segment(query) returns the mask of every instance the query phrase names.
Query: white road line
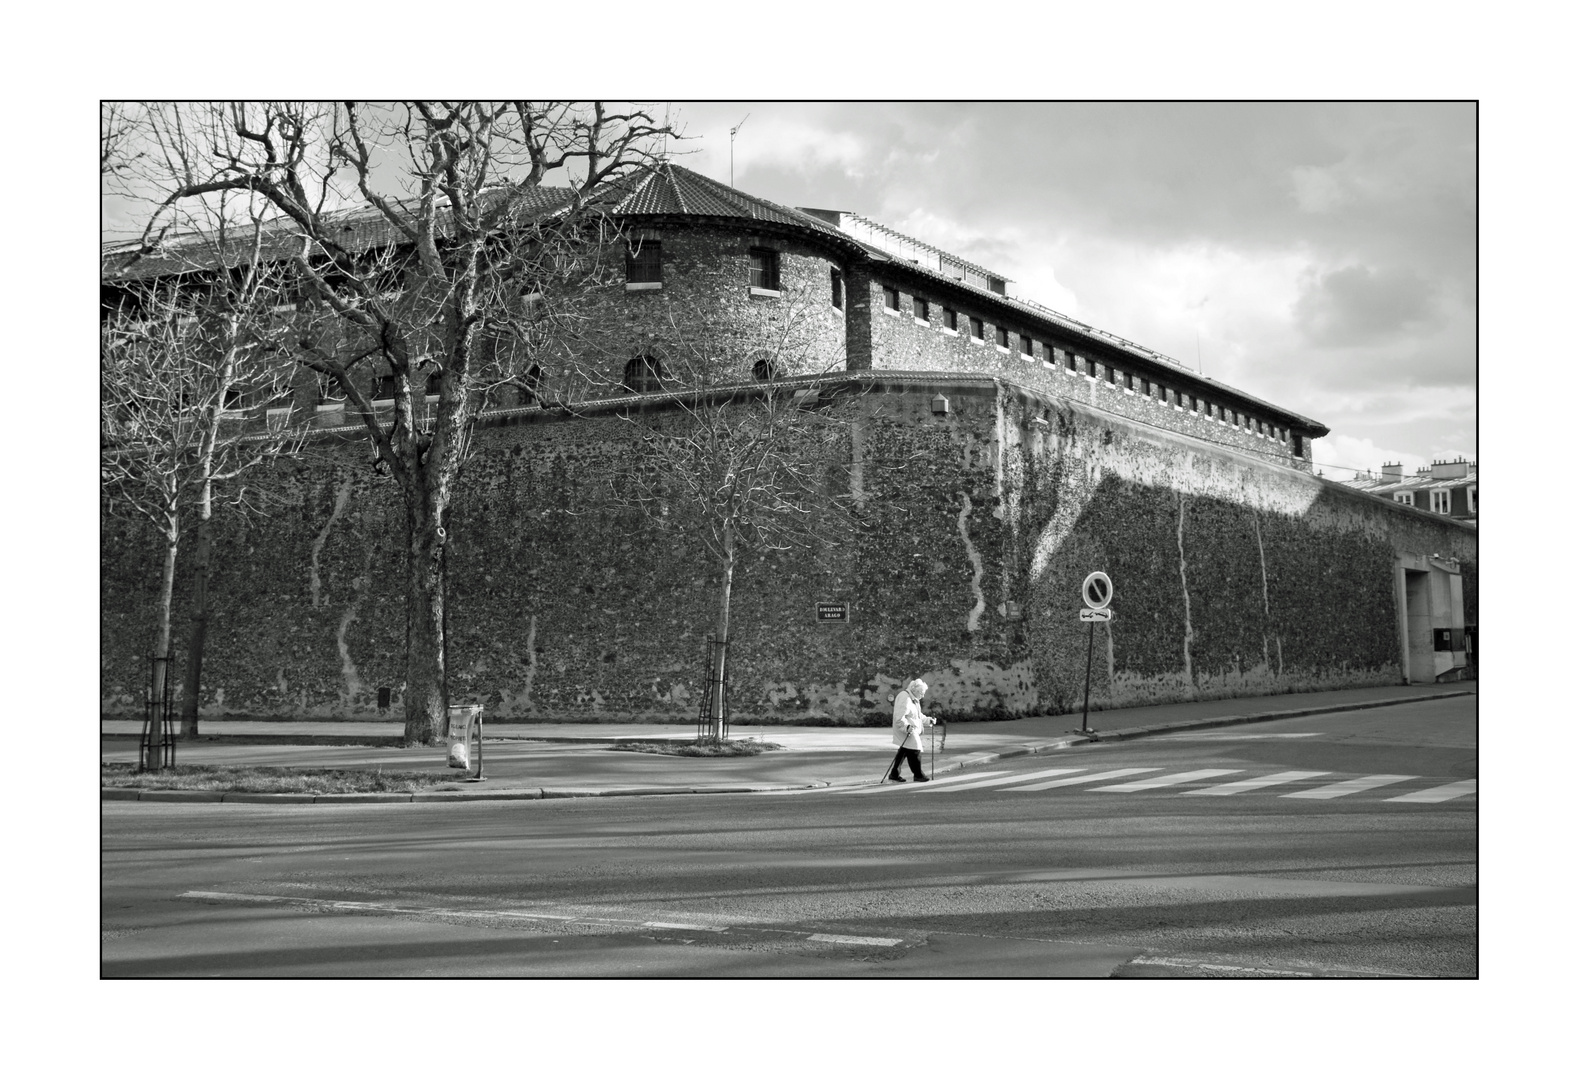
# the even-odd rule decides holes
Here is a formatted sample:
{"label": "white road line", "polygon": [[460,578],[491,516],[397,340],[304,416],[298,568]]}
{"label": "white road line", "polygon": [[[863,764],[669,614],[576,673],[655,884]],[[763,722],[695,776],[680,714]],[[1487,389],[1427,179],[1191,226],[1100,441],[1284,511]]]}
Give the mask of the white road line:
{"label": "white road line", "polygon": [[[964,773],[932,780],[927,787],[938,785],[957,783],[964,781],[977,781],[989,777],[1003,775],[1004,771],[985,773]],[[878,786],[860,789],[865,793],[887,790],[912,790],[909,785],[916,782],[908,781],[902,784],[894,784],[886,782]],[[921,785],[916,786],[921,789],[926,789]]]}
{"label": "white road line", "polygon": [[1242,772],[1238,769],[1203,769],[1189,772],[1170,774],[1126,783],[1095,788],[1090,790],[1105,792],[1128,793],[1165,787],[1202,779]]}
{"label": "white road line", "polygon": [[1399,796],[1392,797],[1383,801],[1425,803],[1437,803],[1475,793],[1477,789],[1478,780],[1464,780]]}
{"label": "white road line", "polygon": [[1010,784],[1057,775],[1085,772],[1085,768],[1055,768],[1025,774],[1001,776],[993,779],[978,779],[970,783],[957,785],[946,790],[953,792]]}
{"label": "white road line", "polygon": [[1279,797],[1286,798],[1317,799],[1331,799],[1417,778],[1409,775],[1375,774],[1304,791],[1288,793]]}
{"label": "white road line", "polygon": [[1288,771],[1257,778],[1232,782],[1181,793],[1190,796],[1203,795],[1222,796],[1235,795],[1243,792],[1317,777],[1331,774],[1327,771]]}
{"label": "white road line", "polygon": [[1183,958],[1141,956],[1129,961],[1134,965],[1147,965],[1186,969],[1216,971],[1245,974],[1260,974],[1307,978],[1314,978],[1314,973],[1310,972],[1267,967],[1255,967],[1201,962]]}
{"label": "white road line", "polygon": [[1082,784],[1117,778],[1122,776],[1159,771],[1157,767],[1149,768],[1122,768],[1094,774],[1046,781],[1019,787],[1012,787],[1004,790],[1022,792],[1035,792],[1057,787]]}
{"label": "white road line", "polygon": [[808,941],[843,944],[878,946],[893,946],[902,944],[904,939],[899,939],[822,934],[813,934],[808,937]]}

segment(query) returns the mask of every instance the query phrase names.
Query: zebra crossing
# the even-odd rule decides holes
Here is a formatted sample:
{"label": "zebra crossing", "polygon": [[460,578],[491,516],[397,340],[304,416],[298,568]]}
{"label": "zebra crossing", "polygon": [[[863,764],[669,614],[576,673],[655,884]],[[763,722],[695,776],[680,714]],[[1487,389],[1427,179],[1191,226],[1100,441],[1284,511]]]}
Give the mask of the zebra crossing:
{"label": "zebra crossing", "polygon": [[[997,771],[960,773],[938,778],[927,784],[885,784],[862,791],[866,794],[908,792],[914,794],[947,794],[988,789],[1013,793],[1035,793],[1060,789],[1107,793],[1155,793],[1199,797],[1227,797],[1256,793],[1282,798],[1325,801],[1374,792],[1384,802],[1435,804],[1473,796],[1477,794],[1477,780],[1459,780],[1396,794],[1382,793],[1380,789],[1397,787],[1423,778],[1411,775],[1375,774],[1338,779],[1330,771],[1288,770],[1199,786],[1206,782],[1245,773],[1244,769],[1212,768],[1166,773],[1158,767],[1127,767],[1094,771],[1078,767],[1059,767],[1026,772]],[[1274,789],[1292,786],[1297,789],[1280,792]]]}

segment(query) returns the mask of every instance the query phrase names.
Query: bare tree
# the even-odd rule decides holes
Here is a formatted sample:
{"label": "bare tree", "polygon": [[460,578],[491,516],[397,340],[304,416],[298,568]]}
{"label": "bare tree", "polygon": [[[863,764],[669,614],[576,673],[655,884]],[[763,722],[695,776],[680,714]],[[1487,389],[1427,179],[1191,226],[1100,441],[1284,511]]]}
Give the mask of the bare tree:
{"label": "bare tree", "polygon": [[[167,234],[180,233],[181,216],[225,193],[245,192],[263,199],[277,215],[269,254],[292,271],[303,304],[294,346],[297,361],[335,387],[400,489],[406,510],[407,655],[404,703],[407,744],[432,742],[443,729],[447,701],[444,556],[450,504],[469,451],[479,409],[504,387],[573,382],[568,366],[585,290],[604,279],[612,256],[624,252],[597,196],[609,185],[649,163],[658,139],[670,132],[641,109],[612,110],[602,105],[417,101],[392,104],[341,103],[329,105],[270,103],[149,106],[148,144],[152,149],[133,183],[154,201],[140,247],[147,258],[159,258]],[[387,395],[392,411],[374,408]]]}
{"label": "bare tree", "polygon": [[[722,739],[725,718],[724,675],[729,656],[730,612],[736,572],[746,552],[829,549],[840,545],[855,521],[855,504],[842,474],[848,460],[849,427],[859,396],[847,393],[837,403],[827,385],[833,364],[819,353],[806,298],[791,291],[778,309],[758,308],[699,337],[683,329],[694,321],[672,317],[672,363],[678,383],[705,388],[677,394],[667,408],[626,414],[641,431],[631,475],[611,484],[615,504],[639,508],[657,527],[685,532],[702,541],[719,581],[709,666],[708,715],[710,739]],[[810,372],[812,377],[783,377],[785,372]]]}
{"label": "bare tree", "polygon": [[[156,663],[168,663],[171,643],[171,610],[177,558],[189,516],[196,514],[197,545],[193,570],[192,622],[182,705],[183,735],[197,736],[197,706],[209,609],[208,590],[212,519],[217,498],[244,502],[248,490],[237,482],[248,470],[293,446],[300,436],[287,430],[257,433],[238,421],[238,408],[250,402],[267,402],[288,389],[292,367],[270,335],[267,271],[257,260],[260,229],[253,225],[253,258],[240,269],[212,274],[205,283],[135,283],[113,291],[101,325],[101,481],[106,510],[148,518],[165,540],[152,640]],[[164,678],[153,679],[153,701],[163,706]]]}

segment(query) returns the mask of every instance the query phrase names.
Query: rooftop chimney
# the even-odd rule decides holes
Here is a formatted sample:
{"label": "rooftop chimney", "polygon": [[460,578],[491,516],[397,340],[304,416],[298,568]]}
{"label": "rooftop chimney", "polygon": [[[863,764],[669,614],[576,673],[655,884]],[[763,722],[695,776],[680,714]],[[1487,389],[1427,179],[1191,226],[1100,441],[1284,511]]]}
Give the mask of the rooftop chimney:
{"label": "rooftop chimney", "polygon": [[1431,477],[1438,480],[1463,478],[1467,477],[1469,465],[1464,459],[1458,459],[1450,462],[1433,462],[1431,470]]}
{"label": "rooftop chimney", "polygon": [[1395,462],[1393,463],[1383,463],[1381,472],[1383,481],[1389,483],[1401,482],[1402,478],[1402,466],[1401,462]]}

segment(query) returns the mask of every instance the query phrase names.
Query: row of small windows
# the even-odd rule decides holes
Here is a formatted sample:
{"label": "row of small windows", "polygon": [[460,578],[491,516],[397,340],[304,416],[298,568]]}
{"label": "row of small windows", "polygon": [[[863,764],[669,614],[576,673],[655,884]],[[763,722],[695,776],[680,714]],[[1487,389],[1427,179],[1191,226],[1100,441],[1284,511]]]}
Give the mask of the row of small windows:
{"label": "row of small windows", "polygon": [[[626,252],[626,281],[628,286],[660,286],[663,280],[662,244],[659,240],[646,239],[633,242]],[[752,246],[748,253],[748,284],[752,289],[776,292],[780,290],[780,253],[772,249]],[[838,283],[836,279],[835,285],[837,306]]]}
{"label": "row of small windows", "polygon": [[[1246,429],[1253,433],[1286,441],[1293,435],[1290,429],[1273,425],[1244,413],[1182,391],[1171,391],[1161,383],[1105,365],[1105,379],[1110,384],[1149,397],[1155,396],[1162,402]],[[1099,361],[1043,342],[1044,361],[1053,366],[1062,365],[1068,372],[1077,373],[1083,369],[1086,376],[1093,379],[1100,378]],[[911,310],[917,323],[931,324],[931,303],[923,297],[913,295]],[[901,311],[900,293],[896,287],[883,286],[885,309],[896,314]],[[985,323],[982,318],[968,316],[970,338],[977,344],[985,344]],[[1005,325],[994,327],[994,341],[999,351],[1010,352],[1011,332]],[[1030,335],[1016,334],[1019,354],[1029,360],[1035,357],[1035,341]],[[959,312],[943,306],[941,322],[945,330],[958,333]]]}
{"label": "row of small windows", "polygon": [[[626,364],[622,379],[622,387],[634,393],[662,393],[669,378],[659,358],[648,353],[633,358]],[[783,375],[780,366],[770,359],[762,358],[753,363],[752,374],[757,381],[770,381]]]}

